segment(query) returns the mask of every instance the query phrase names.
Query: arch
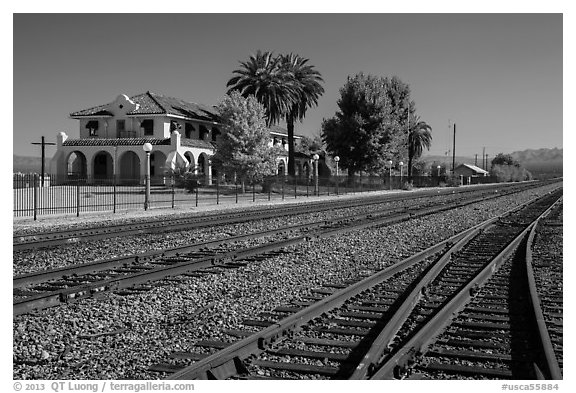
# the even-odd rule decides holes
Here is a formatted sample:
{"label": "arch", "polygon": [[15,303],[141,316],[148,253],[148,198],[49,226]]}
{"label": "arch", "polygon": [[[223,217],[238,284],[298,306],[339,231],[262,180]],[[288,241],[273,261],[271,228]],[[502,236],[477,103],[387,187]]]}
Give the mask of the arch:
{"label": "arch", "polygon": [[209,167],[208,160],[208,155],[205,153],[200,153],[198,160],[197,166],[198,170],[198,174],[203,175],[207,174],[208,165]]}
{"label": "arch", "polygon": [[66,157],[66,173],[68,179],[80,179],[87,180],[87,160],[85,155],[80,151],[73,151]]}
{"label": "arch", "polygon": [[196,163],[195,158],[192,152],[188,151],[184,153],[184,157],[187,159],[188,163],[188,171],[193,172],[195,171],[196,167]]}
{"label": "arch", "polygon": [[212,185],[212,169],[210,161],[210,156],[204,152],[199,154],[198,161],[198,172],[197,172],[199,176],[203,176],[206,185]]}
{"label": "arch", "polygon": [[93,160],[93,180],[98,181],[112,180],[113,174],[113,159],[111,154],[105,151],[100,151],[94,155]]}
{"label": "arch", "polygon": [[153,151],[150,155],[150,175],[152,183],[163,183],[163,179],[165,174],[164,172],[165,170],[166,156],[163,152],[159,151]]}
{"label": "arch", "polygon": [[311,176],[311,171],[310,164],[307,162],[305,162],[303,166],[303,173],[305,174],[306,178],[310,178]]}
{"label": "arch", "polygon": [[119,162],[119,182],[122,184],[139,184],[141,175],[140,172],[140,159],[136,153],[132,151],[128,151],[121,155]]}
{"label": "arch", "polygon": [[277,170],[277,175],[281,176],[285,175],[286,172],[285,171],[286,166],[284,160],[280,160],[278,163]]}

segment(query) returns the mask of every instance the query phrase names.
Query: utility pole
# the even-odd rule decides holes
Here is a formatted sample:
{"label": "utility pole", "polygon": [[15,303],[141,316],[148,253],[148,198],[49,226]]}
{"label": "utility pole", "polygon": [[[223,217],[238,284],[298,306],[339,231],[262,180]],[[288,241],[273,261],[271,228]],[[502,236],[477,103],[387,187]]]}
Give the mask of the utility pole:
{"label": "utility pole", "polygon": [[477,158],[478,154],[475,154],[475,166],[477,166]]}
{"label": "utility pole", "polygon": [[44,183],[45,165],[45,146],[48,145],[55,145],[55,143],[53,143],[45,142],[45,138],[43,135],[41,138],[41,142],[37,143],[32,143],[30,144],[37,145],[41,145],[41,187],[44,187]]}
{"label": "utility pole", "polygon": [[456,125],[454,122],[454,128],[453,145],[453,154],[452,159],[453,157],[452,164],[452,174],[454,174],[455,166],[455,149],[456,131]]}
{"label": "utility pole", "polygon": [[486,169],[484,170],[488,170],[488,154],[486,154]]}
{"label": "utility pole", "polygon": [[483,147],[482,159],[483,161],[482,165],[482,169],[486,170],[485,163],[485,147]]}

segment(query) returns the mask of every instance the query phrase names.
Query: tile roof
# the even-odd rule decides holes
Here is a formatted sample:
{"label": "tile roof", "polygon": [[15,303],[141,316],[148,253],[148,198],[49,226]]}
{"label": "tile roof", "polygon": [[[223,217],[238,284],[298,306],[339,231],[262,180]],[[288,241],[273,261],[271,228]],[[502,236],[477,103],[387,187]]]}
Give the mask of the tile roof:
{"label": "tile roof", "polygon": [[170,145],[171,143],[170,138],[163,139],[149,138],[122,138],[114,139],[96,138],[91,139],[69,139],[64,142],[62,146],[140,146],[145,143],[149,143],[153,145]]}
{"label": "tile roof", "polygon": [[[188,102],[177,98],[169,97],[154,93],[148,92],[130,97],[132,101],[139,105],[137,109],[126,114],[131,115],[149,115],[153,114],[164,115],[173,115],[182,116],[187,118],[215,122],[219,122],[219,114],[215,108],[195,103]],[[104,115],[113,115],[107,109],[110,104],[106,104],[71,113],[69,117],[86,117]]]}
{"label": "tile roof", "polygon": [[207,141],[191,139],[186,139],[182,138],[181,141],[181,146],[192,147],[211,149],[215,149],[215,145],[212,143]]}

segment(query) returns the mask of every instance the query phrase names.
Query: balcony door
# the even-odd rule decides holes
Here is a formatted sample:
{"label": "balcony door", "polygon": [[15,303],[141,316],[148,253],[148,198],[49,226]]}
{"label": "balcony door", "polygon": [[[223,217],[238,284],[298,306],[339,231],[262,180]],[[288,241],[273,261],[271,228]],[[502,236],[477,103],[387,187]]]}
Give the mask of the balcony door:
{"label": "balcony door", "polygon": [[116,120],[116,126],[117,134],[117,138],[121,138],[126,137],[125,126],[125,120]]}

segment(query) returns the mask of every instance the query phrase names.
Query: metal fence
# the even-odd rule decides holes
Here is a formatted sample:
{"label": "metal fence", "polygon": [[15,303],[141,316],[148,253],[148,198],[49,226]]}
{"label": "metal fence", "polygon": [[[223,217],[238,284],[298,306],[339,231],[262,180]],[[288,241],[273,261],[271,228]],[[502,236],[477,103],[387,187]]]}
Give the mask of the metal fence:
{"label": "metal fence", "polygon": [[[328,195],[341,195],[373,191],[407,188],[407,178],[398,176],[387,177],[369,176],[337,176],[313,178],[282,176],[266,177],[258,182],[238,179],[228,180],[224,177],[214,178],[212,184],[208,184],[203,177],[195,179],[192,183],[184,184],[181,178],[168,177],[152,178],[148,208],[173,208],[177,206],[193,206],[277,200],[305,198]],[[73,214],[77,216],[85,212],[113,212],[140,209],[144,209],[146,194],[145,181],[144,177],[119,181],[112,179],[87,179],[67,176],[63,178],[47,175],[43,177],[37,174],[15,174],[13,184],[13,215],[19,217],[31,217],[35,219],[40,215],[63,214]],[[445,177],[428,177],[422,176],[411,178],[412,187],[434,187],[448,184]],[[481,178],[459,179],[462,184],[473,184],[494,182],[493,178]]]}

